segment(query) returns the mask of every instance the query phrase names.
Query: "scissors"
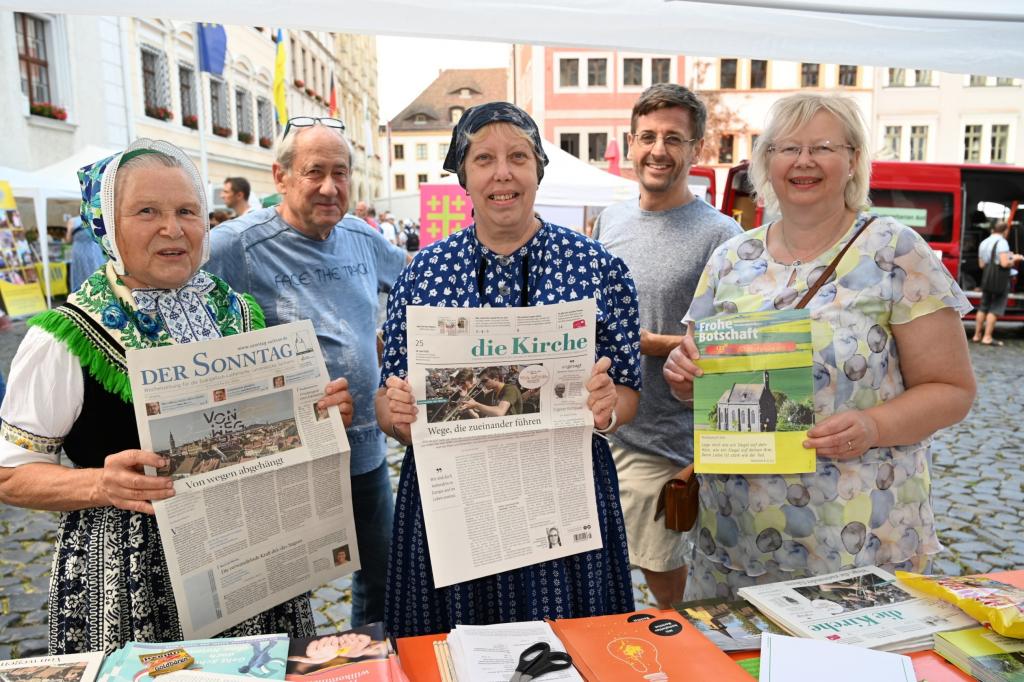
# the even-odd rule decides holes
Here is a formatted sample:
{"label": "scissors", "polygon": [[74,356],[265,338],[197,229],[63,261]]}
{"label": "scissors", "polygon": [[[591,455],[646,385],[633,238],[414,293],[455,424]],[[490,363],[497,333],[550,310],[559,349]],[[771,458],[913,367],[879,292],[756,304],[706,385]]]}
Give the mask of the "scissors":
{"label": "scissors", "polygon": [[568,653],[556,651],[552,652],[550,645],[544,642],[537,642],[526,649],[519,655],[519,663],[509,682],[528,682],[547,673],[563,670],[572,666],[572,658]]}

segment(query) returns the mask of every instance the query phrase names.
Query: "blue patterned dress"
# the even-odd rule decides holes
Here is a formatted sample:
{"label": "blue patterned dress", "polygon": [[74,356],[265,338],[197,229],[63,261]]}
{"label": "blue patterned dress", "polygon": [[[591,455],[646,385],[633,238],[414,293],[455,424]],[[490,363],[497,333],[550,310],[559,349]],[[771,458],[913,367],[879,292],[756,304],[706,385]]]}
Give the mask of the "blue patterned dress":
{"label": "blue patterned dress", "polygon": [[[393,636],[412,636],[448,631],[457,624],[484,624],[629,612],[634,608],[625,531],[620,507],[617,477],[605,438],[593,435],[593,462],[598,514],[604,548],[442,588],[434,588],[413,449],[407,449],[400,480],[387,582],[386,627]],[[639,390],[639,320],[635,286],[623,261],[607,252],[600,244],[566,228],[544,223],[531,241],[509,256],[496,255],[478,242],[474,225],[422,250],[397,281],[389,299],[381,384],[391,375],[406,377],[406,305],[426,305],[456,307],[505,307],[547,304],[593,297],[597,303],[597,357],[608,356],[613,361],[609,374],[615,383]]]}

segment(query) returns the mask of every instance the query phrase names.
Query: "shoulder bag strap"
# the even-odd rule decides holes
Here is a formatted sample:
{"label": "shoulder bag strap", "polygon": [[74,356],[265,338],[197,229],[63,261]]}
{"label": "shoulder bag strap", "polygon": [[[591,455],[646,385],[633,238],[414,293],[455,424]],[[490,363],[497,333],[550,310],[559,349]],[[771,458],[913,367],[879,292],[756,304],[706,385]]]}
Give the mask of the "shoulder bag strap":
{"label": "shoulder bag strap", "polygon": [[866,229],[870,224],[874,222],[877,216],[871,216],[857,231],[816,280],[815,284],[808,290],[795,307],[797,309],[801,309],[806,306],[818,291],[823,284],[827,282],[836,269],[839,263],[848,250],[856,240]]}

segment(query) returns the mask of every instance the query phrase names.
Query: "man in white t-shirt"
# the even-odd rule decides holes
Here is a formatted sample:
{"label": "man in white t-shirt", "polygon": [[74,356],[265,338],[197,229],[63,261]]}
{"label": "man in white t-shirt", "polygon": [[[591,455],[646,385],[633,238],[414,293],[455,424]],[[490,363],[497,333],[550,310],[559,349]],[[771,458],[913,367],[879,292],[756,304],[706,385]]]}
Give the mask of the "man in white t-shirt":
{"label": "man in white t-shirt", "polygon": [[391,244],[397,245],[397,229],[394,224],[392,216],[388,211],[381,214],[379,226],[382,234]]}
{"label": "man in white t-shirt", "polygon": [[[1008,221],[997,221],[992,228],[991,235],[980,243],[978,251],[979,264],[983,271],[987,267],[995,267],[1007,269],[1024,260],[1024,255],[1012,253],[1007,238],[1009,231]],[[982,297],[978,308],[975,331],[972,341],[976,343],[980,342],[984,345],[992,345],[1003,346],[1002,342],[993,340],[993,333],[997,317],[1004,314],[1009,296],[1009,286],[1003,292],[989,292],[982,289]]]}

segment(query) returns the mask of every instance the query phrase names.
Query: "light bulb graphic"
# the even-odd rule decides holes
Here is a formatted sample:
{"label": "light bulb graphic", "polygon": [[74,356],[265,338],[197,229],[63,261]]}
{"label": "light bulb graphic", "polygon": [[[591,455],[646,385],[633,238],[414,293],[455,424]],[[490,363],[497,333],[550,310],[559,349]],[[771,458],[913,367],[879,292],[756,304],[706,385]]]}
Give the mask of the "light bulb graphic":
{"label": "light bulb graphic", "polygon": [[658,656],[657,648],[645,640],[638,638],[619,638],[609,642],[607,649],[613,657],[627,664],[636,672],[642,675],[644,679],[653,682],[666,682],[669,678],[667,674],[662,671]]}

